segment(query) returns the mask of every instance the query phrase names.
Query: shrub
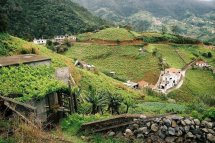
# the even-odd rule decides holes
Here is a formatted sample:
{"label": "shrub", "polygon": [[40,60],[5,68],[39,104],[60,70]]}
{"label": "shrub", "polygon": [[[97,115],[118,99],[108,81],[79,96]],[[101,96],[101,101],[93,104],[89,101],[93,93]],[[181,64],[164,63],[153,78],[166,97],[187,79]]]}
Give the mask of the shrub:
{"label": "shrub", "polygon": [[214,122],[215,120],[215,108],[210,108],[212,109],[208,109],[207,112],[204,113],[204,118],[209,118],[213,120]]}

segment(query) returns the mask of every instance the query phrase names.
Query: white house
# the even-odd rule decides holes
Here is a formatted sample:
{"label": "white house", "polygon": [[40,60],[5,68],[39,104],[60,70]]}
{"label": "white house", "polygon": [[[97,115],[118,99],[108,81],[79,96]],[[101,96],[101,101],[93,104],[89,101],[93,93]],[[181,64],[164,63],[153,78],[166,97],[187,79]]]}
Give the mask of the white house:
{"label": "white house", "polygon": [[207,62],[202,61],[197,61],[196,63],[196,67],[197,66],[201,68],[210,66],[206,63]]}
{"label": "white house", "polygon": [[36,44],[41,45],[45,45],[47,42],[47,40],[42,38],[43,39],[38,39],[34,38],[33,43]]}
{"label": "white house", "polygon": [[169,89],[173,88],[173,87],[177,86],[180,81],[182,77],[182,74],[180,69],[172,68],[168,68],[170,69],[166,69],[166,70],[161,72],[160,78],[158,86],[158,90],[164,93]]}
{"label": "white house", "polygon": [[55,36],[54,39],[55,42],[62,42],[66,39],[68,39],[70,41],[75,42],[76,41],[76,37],[75,36],[63,35],[57,35],[59,36]]}

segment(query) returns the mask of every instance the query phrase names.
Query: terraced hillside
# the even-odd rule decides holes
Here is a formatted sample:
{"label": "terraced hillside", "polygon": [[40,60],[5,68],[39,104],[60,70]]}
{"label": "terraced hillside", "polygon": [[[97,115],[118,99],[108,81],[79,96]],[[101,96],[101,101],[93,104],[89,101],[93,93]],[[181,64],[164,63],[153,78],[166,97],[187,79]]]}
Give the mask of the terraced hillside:
{"label": "terraced hillside", "polygon": [[[146,47],[140,46],[106,46],[98,44],[85,44],[80,42],[73,45],[68,51],[64,54],[70,58],[85,61],[96,66],[99,70],[108,75],[111,72],[116,72],[116,79],[124,81],[129,80],[136,81],[144,80],[150,83],[154,84],[157,82],[160,72],[162,68],[159,63],[160,57],[169,67],[178,68],[182,68],[193,60],[197,58],[202,59],[212,66],[215,67],[215,51],[207,48],[201,44],[176,44],[181,41],[188,43],[196,42],[194,41],[196,40],[183,37],[180,37],[169,34],[164,35],[157,33],[143,33],[143,38],[150,40],[166,40],[162,37],[169,37],[168,41],[162,41],[163,44],[160,44],[155,41],[155,43],[151,42]],[[202,80],[197,81],[199,77],[204,76],[206,81],[208,79],[208,85],[201,85],[200,91],[195,92],[200,96],[204,93],[208,93],[210,96],[214,92],[214,88],[212,84],[214,83],[214,79],[211,72],[202,69],[197,72],[196,77],[194,71],[189,70],[185,82],[183,86],[180,90],[176,92],[170,93],[170,95],[175,95],[178,97],[173,97],[180,101],[186,101],[184,97],[190,97],[193,95],[184,87],[191,86],[192,91],[198,90],[198,86],[194,86],[192,83],[198,83]],[[97,36],[97,38],[103,39],[103,36],[98,36],[99,31],[98,33],[91,33],[91,37]],[[209,58],[204,56],[204,53],[211,53],[213,57]],[[113,30],[110,35],[116,35],[117,31]],[[113,37],[116,39],[122,38],[119,34],[118,37]],[[194,95],[193,99],[198,99],[198,97]],[[143,51],[142,53],[139,48],[143,48]],[[103,34],[106,30],[102,31]],[[191,83],[186,80],[192,81]],[[127,36],[123,35],[125,37],[129,37]],[[177,43],[172,43],[175,41]]]}
{"label": "terraced hillside", "polygon": [[[26,53],[32,53],[32,51],[37,54],[44,55],[44,56],[51,57],[52,61],[52,65],[48,71],[51,72],[45,74],[44,78],[52,76],[54,73],[54,69],[67,66],[70,67],[71,73],[79,87],[81,87],[83,94],[87,92],[89,85],[90,85],[99,91],[107,91],[121,95],[126,96],[140,97],[141,95],[140,93],[130,89],[122,85],[122,83],[107,76],[99,72],[95,73],[76,68],[72,63],[73,60],[64,56],[55,53],[49,50],[43,46],[34,45],[34,44],[6,34],[0,34],[0,55],[10,55]],[[39,76],[33,77],[37,79],[37,84],[33,86],[34,85],[29,85],[29,80],[35,75],[30,75],[31,71],[35,69],[29,68],[24,66],[23,68],[17,69],[11,69],[4,68],[0,69],[0,73],[5,73],[1,77],[2,82],[0,84],[0,90],[7,86],[7,89],[3,90],[5,94],[10,94],[10,92],[17,92],[21,94],[28,95],[23,92],[33,91],[38,92],[34,89],[36,85],[43,85],[42,92],[45,88],[48,92],[54,89],[54,87],[50,86],[44,81],[39,79]],[[14,83],[16,83],[15,80],[23,82],[15,86],[10,86],[11,80],[5,76],[12,73],[10,72],[16,70],[16,76],[20,78],[13,78]],[[37,71],[37,75],[44,75],[45,70],[48,67],[41,67]],[[24,77],[21,70],[25,70],[25,73],[29,73]],[[25,87],[27,91],[21,90],[21,87]],[[35,93],[30,95],[32,96],[38,94]],[[40,95],[43,96],[45,95]]]}

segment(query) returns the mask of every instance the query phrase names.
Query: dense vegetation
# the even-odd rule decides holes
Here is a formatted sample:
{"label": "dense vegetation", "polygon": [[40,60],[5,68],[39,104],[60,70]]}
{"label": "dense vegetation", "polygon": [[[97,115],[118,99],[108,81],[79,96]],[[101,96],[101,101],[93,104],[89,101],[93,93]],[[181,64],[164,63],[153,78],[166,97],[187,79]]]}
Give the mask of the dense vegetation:
{"label": "dense vegetation", "polygon": [[8,16],[9,21],[8,30],[10,34],[27,39],[33,39],[34,37],[39,38],[43,37],[45,38],[56,35],[63,34],[72,34],[89,31],[92,31],[101,27],[106,23],[102,20],[94,16],[88,11],[82,7],[68,0],[60,1],[62,0],[39,0],[35,1],[23,0],[7,0],[6,9]]}
{"label": "dense vegetation", "polygon": [[34,67],[28,66],[24,66],[23,64],[23,66],[7,68],[1,68],[0,71],[0,94],[4,95],[5,96],[13,96],[13,94],[17,95],[21,95],[22,96],[17,98],[22,101],[31,100],[32,98],[36,99],[40,99],[44,97],[45,95],[60,91],[66,91],[68,87],[64,84],[57,80],[54,76],[54,69],[53,67],[41,66]]}

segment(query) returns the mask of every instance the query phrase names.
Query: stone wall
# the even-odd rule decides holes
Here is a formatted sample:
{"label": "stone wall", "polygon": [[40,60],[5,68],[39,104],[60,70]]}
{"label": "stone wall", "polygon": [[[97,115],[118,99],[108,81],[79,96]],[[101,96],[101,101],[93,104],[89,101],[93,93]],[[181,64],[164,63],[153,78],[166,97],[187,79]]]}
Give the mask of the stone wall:
{"label": "stone wall", "polygon": [[138,142],[155,143],[209,143],[215,143],[215,122],[209,119],[203,120],[205,121],[200,121],[197,119],[180,117],[176,115],[172,116],[157,118],[151,120],[141,119],[134,119],[135,121],[136,122],[128,126],[125,130],[121,131],[116,130],[118,131],[113,132],[113,131],[108,132],[109,137],[110,136],[115,136],[119,137],[121,133],[121,137],[126,138],[129,140],[138,140]]}

